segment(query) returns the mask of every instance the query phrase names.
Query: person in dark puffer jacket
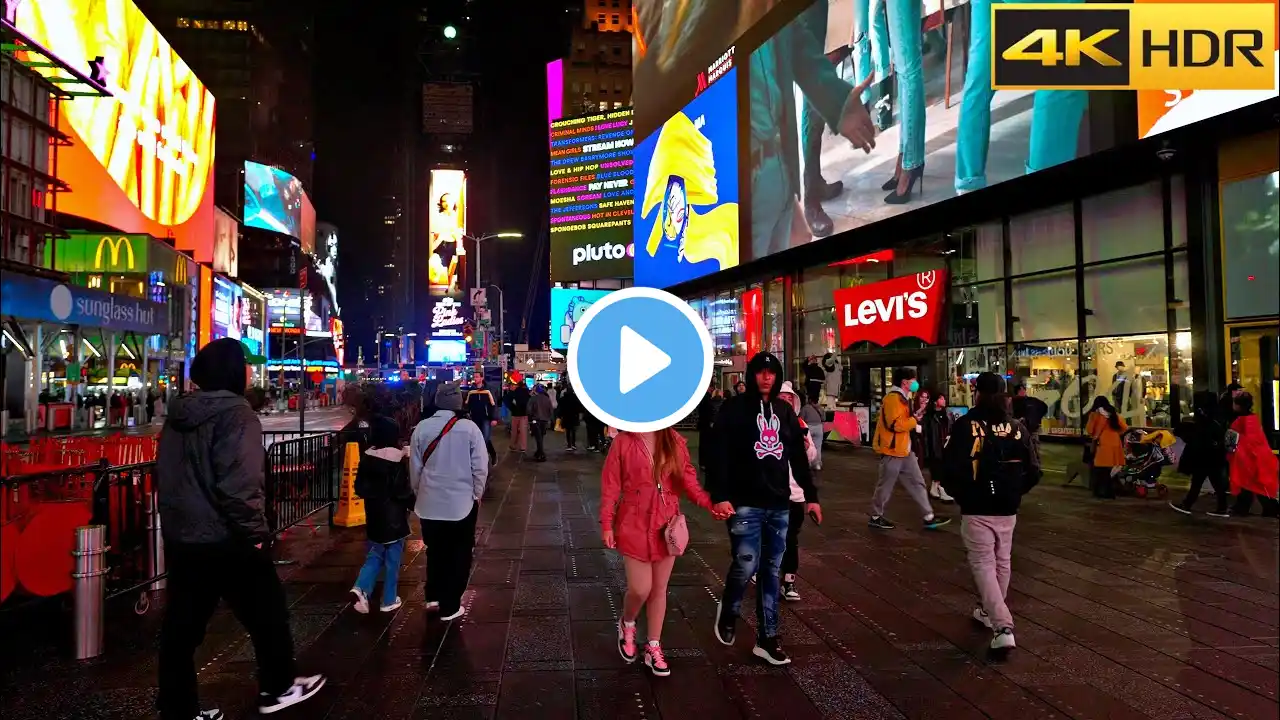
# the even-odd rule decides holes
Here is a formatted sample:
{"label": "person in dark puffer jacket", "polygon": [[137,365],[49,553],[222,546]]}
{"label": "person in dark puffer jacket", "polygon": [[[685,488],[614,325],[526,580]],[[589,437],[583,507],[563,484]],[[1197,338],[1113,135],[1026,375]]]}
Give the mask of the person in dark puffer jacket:
{"label": "person in dark puffer jacket", "polygon": [[366,560],[351,591],[355,598],[353,605],[357,613],[366,614],[370,611],[369,598],[379,575],[385,570],[383,594],[379,609],[383,612],[393,612],[403,604],[396,592],[405,540],[410,534],[408,514],[413,507],[415,498],[410,479],[406,450],[400,446],[399,424],[387,416],[377,415],[370,419],[370,447],[362,454],[355,482],[355,493],[365,500],[366,526],[369,549]]}
{"label": "person in dark puffer jacket", "polygon": [[249,373],[241,342],[226,338],[211,342],[198,352],[191,365],[190,378],[197,390],[172,401],[159,441],[156,478],[168,576],[166,609],[161,632],[158,705],[163,720],[224,717],[220,710],[200,710],[194,657],[220,599],[226,601],[250,635],[258,668],[260,713],[272,713],[311,698],[326,683],[323,675],[299,676],[296,670],[286,597],[271,558],[263,546],[273,538],[265,513],[265,486],[263,437],[260,421],[244,397]]}

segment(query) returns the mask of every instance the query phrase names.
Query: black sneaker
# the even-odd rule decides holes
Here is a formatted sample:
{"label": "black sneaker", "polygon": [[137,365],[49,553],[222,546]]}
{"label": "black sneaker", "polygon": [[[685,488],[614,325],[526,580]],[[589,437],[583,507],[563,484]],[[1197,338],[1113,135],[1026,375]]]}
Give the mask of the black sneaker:
{"label": "black sneaker", "polygon": [[720,643],[727,646],[732,646],[736,638],[736,618],[732,617],[727,618],[723,617],[723,608],[721,602],[717,602],[717,609],[714,627],[715,636]]}
{"label": "black sneaker", "polygon": [[212,709],[201,711],[195,718],[195,720],[225,720],[226,716],[220,709]]}
{"label": "black sneaker", "polygon": [[1169,507],[1174,510],[1182,514],[1191,515],[1192,511],[1188,508],[1180,504],[1174,503],[1173,501],[1169,501]]}
{"label": "black sneaker", "polygon": [[753,655],[762,659],[774,666],[778,666],[790,664],[791,660],[781,648],[777,637],[758,640],[753,650]]}
{"label": "black sneaker", "polygon": [[258,710],[260,714],[271,714],[300,703],[312,697],[324,686],[327,678],[323,675],[308,676],[296,678],[293,685],[284,693],[278,696],[272,696],[266,693],[260,693],[258,700]]}
{"label": "black sneaker", "polygon": [[935,514],[931,519],[924,521],[924,529],[929,530],[935,530],[949,524],[952,520],[948,517]]}
{"label": "black sneaker", "polygon": [[869,526],[874,529],[891,530],[896,527],[892,522],[881,516],[872,517],[869,522]]}
{"label": "black sneaker", "polygon": [[801,600],[801,597],[797,590],[795,582],[781,582],[780,594],[783,600],[794,602]]}

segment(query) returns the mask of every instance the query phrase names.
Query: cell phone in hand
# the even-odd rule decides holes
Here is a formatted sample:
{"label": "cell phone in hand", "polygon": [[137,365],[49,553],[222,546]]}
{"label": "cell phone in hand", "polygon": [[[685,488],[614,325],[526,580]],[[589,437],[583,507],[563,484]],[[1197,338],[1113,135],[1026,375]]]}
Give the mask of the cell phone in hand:
{"label": "cell phone in hand", "polygon": [[816,525],[821,526],[821,522],[818,518],[815,512],[809,511],[807,514],[811,522],[812,522]]}

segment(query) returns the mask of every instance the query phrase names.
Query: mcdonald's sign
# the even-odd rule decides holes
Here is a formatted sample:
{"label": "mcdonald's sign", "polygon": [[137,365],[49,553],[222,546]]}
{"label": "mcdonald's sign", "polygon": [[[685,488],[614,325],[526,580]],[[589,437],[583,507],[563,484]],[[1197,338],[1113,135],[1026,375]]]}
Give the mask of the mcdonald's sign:
{"label": "mcdonald's sign", "polygon": [[143,234],[113,234],[72,232],[69,237],[57,239],[52,245],[53,259],[53,268],[59,271],[73,273],[148,273],[150,236]]}

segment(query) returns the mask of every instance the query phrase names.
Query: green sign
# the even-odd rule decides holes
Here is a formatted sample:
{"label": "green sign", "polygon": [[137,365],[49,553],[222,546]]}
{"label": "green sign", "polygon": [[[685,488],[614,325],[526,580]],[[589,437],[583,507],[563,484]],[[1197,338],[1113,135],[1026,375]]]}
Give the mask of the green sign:
{"label": "green sign", "polygon": [[46,263],[58,271],[72,273],[98,273],[145,274],[149,271],[148,252],[152,237],[144,234],[98,233],[72,232],[69,237],[57,239],[52,244],[46,244]]}

